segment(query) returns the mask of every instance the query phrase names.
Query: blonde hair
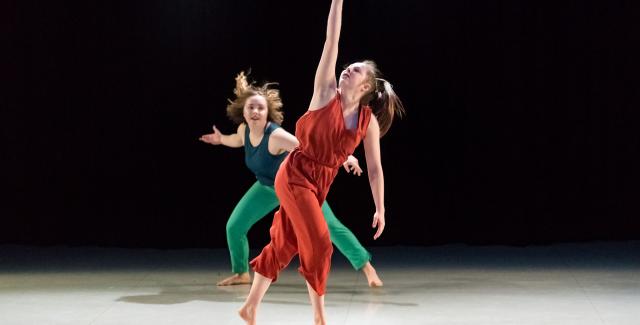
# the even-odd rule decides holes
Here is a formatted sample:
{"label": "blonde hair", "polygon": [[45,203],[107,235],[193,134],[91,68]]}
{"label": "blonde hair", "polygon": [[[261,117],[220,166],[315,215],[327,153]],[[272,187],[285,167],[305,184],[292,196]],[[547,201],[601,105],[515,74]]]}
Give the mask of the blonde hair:
{"label": "blonde hair", "polygon": [[371,87],[371,91],[363,96],[361,100],[361,104],[370,106],[379,123],[380,129],[380,137],[384,136],[390,128],[395,116],[402,117],[405,115],[405,110],[401,101],[393,89],[392,85],[387,80],[380,78],[381,74],[375,62],[370,60],[366,60],[361,62],[370,67],[367,81]]}
{"label": "blonde hair", "polygon": [[278,89],[269,88],[277,83],[265,83],[261,86],[255,86],[253,82],[249,82],[247,76],[242,70],[236,77],[236,85],[234,91],[233,91],[236,97],[234,100],[228,99],[229,103],[226,108],[227,116],[235,123],[240,124],[245,122],[243,112],[246,101],[249,98],[256,95],[262,96],[267,102],[268,115],[267,117],[268,121],[273,122],[279,125],[282,123],[284,117],[282,110],[283,105]]}

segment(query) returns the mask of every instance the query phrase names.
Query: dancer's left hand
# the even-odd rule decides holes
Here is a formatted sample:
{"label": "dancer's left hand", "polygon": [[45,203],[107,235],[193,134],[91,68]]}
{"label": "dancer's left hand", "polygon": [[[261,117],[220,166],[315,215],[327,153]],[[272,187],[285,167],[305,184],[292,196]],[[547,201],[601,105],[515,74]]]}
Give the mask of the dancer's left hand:
{"label": "dancer's left hand", "polygon": [[214,133],[202,135],[199,140],[213,145],[218,145],[222,144],[222,133],[217,129],[215,125],[214,124],[212,128]]}
{"label": "dancer's left hand", "polygon": [[359,167],[358,159],[351,155],[349,155],[346,160],[343,164],[343,166],[347,172],[348,173],[353,172],[354,175],[361,176],[362,172],[363,172],[360,166]]}
{"label": "dancer's left hand", "polygon": [[375,211],[377,212],[374,214],[372,226],[373,228],[377,227],[377,230],[373,238],[375,240],[380,237],[385,227],[385,217],[384,212]]}

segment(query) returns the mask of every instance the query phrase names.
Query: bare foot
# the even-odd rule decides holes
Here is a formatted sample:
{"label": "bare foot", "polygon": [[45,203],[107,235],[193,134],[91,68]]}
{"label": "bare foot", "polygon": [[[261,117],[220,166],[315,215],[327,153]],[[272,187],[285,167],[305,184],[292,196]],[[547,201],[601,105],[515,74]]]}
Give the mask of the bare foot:
{"label": "bare foot", "polygon": [[248,273],[235,274],[217,283],[217,286],[225,286],[236,285],[251,284],[251,277],[249,273],[247,272]]}
{"label": "bare foot", "polygon": [[239,316],[245,321],[247,325],[255,325],[256,323],[255,319],[256,313],[255,307],[246,304],[241,307],[241,308],[238,312]]}
{"label": "bare foot", "polygon": [[371,264],[372,263],[368,262],[365,265],[362,269],[363,273],[364,272],[370,287],[381,287],[383,286],[383,282],[381,280],[378,276],[375,269]]}
{"label": "bare foot", "polygon": [[326,325],[326,322],[324,318],[324,315],[315,315],[314,318],[314,325]]}

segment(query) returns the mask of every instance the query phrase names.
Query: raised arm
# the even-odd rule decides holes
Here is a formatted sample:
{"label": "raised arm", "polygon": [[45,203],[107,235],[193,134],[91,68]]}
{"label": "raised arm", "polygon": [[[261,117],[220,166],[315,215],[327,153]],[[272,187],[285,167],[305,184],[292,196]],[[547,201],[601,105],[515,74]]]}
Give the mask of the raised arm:
{"label": "raised arm", "polygon": [[200,137],[200,141],[214,145],[219,145],[221,144],[229,147],[236,148],[244,146],[244,131],[246,126],[244,124],[240,124],[237,129],[236,133],[231,134],[227,135],[222,134],[214,125],[213,128],[213,133],[204,135]]}
{"label": "raised arm", "polygon": [[334,97],[337,86],[336,78],[335,74],[338,51],[338,45],[340,36],[342,13],[342,8],[343,0],[332,0],[327,23],[327,29],[325,42],[321,58],[316,71],[314,86],[314,91],[310,105],[310,110],[315,110],[323,107]]}
{"label": "raised arm", "polygon": [[384,187],[384,179],[380,151],[380,130],[378,121],[373,114],[371,120],[367,129],[364,141],[365,157],[366,157],[368,177],[376,209],[373,219],[372,227],[378,227],[373,239],[377,239],[383,232],[385,225]]}

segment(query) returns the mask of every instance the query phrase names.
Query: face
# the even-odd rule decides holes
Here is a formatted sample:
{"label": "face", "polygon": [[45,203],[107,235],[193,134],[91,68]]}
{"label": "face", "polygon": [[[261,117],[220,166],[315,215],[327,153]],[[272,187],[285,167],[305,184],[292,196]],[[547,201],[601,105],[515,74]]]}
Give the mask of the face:
{"label": "face", "polygon": [[369,77],[370,69],[368,65],[362,62],[358,62],[350,65],[340,74],[339,85],[340,88],[353,88],[360,91],[365,92],[369,91],[371,85],[367,82]]}
{"label": "face", "polygon": [[266,99],[260,95],[255,95],[248,98],[245,103],[243,111],[243,115],[245,120],[248,124],[257,125],[266,124],[268,115],[268,108]]}

